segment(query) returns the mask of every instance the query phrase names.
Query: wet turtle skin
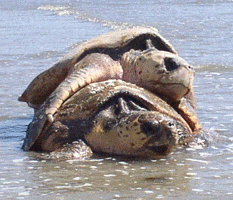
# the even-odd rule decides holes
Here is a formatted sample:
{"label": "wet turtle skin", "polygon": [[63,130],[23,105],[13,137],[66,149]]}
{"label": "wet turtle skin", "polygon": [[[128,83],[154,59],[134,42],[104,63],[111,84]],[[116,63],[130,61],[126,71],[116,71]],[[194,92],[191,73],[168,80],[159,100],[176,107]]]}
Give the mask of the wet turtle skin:
{"label": "wet turtle skin", "polygon": [[[174,49],[155,29],[138,27],[131,29],[112,32],[99,36],[79,45],[73,54],[60,61],[51,68],[36,77],[18,100],[27,102],[31,106],[39,110],[35,114],[31,130],[37,130],[26,138],[23,149],[29,150],[41,133],[44,127],[48,122],[52,123],[54,115],[60,108],[64,101],[74,94],[80,89],[93,82],[98,82],[110,79],[122,79],[128,82],[134,83],[149,90],[158,95],[175,109],[185,120],[193,132],[197,133],[201,129],[201,125],[195,111],[195,100],[192,85],[194,74],[193,70],[186,61],[179,57]],[[44,103],[42,107],[39,107]]]}
{"label": "wet turtle skin", "polygon": [[[23,148],[38,151],[52,152],[62,148],[64,144],[73,142],[81,139],[90,147],[93,152],[107,153],[113,155],[137,156],[144,157],[154,157],[168,154],[178,145],[185,145],[192,137],[192,131],[184,119],[169,105],[159,97],[144,89],[132,84],[119,80],[110,80],[105,82],[93,83],[77,92],[63,104],[54,117],[54,121],[52,124],[46,123],[38,137],[33,139],[34,143],[26,141],[34,136],[31,136],[37,132],[37,126],[41,119],[38,120],[40,109],[29,126],[27,132],[27,136],[24,142]],[[31,146],[26,145],[31,144]]]}

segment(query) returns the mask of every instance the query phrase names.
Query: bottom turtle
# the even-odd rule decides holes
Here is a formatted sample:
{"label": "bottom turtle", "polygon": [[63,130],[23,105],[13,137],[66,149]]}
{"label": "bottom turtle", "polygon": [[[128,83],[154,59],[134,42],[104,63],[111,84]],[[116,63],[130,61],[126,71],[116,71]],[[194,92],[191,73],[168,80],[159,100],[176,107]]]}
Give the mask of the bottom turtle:
{"label": "bottom turtle", "polygon": [[[93,152],[107,153],[113,155],[135,156],[146,157],[154,157],[168,154],[178,145],[185,145],[192,139],[193,135],[192,131],[190,127],[177,111],[163,100],[150,92],[133,84],[125,82],[121,80],[110,80],[102,82],[93,83],[85,87],[66,100],[54,116],[54,122],[51,124],[46,122],[41,132],[37,138],[33,138],[37,130],[40,123],[40,113],[44,112],[43,106],[36,112],[33,120],[29,125],[26,137],[23,145],[23,149],[28,149],[36,151],[43,151],[47,152],[58,151],[64,148],[64,145],[71,144],[75,141],[82,140],[87,146],[87,152],[89,146]],[[24,146],[30,144],[30,148]]]}

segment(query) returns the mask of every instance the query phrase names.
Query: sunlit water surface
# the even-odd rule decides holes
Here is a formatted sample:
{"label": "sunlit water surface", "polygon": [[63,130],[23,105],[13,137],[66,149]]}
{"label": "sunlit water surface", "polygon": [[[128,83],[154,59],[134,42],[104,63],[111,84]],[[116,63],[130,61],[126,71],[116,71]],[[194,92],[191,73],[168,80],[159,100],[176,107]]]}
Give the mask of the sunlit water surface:
{"label": "sunlit water surface", "polygon": [[[155,1],[109,1],[69,0],[53,2],[48,0],[30,1],[11,1],[1,0],[0,5],[1,27],[0,80],[0,199],[233,199],[233,103],[233,58],[232,54],[233,16],[232,10],[233,2],[225,0],[205,1]],[[22,152],[21,147],[27,126],[32,119],[33,111],[23,103],[18,102],[17,98],[35,76],[53,64],[65,54],[74,48],[79,42],[117,28],[136,26],[136,25],[151,26],[158,28],[161,34],[170,40],[181,56],[196,67],[195,88],[197,100],[198,114],[206,131],[206,136],[210,143],[209,147],[202,149],[179,149],[169,156],[161,159],[143,161],[99,156],[95,155],[89,159],[83,160],[49,160],[43,159],[42,155],[32,152]]]}

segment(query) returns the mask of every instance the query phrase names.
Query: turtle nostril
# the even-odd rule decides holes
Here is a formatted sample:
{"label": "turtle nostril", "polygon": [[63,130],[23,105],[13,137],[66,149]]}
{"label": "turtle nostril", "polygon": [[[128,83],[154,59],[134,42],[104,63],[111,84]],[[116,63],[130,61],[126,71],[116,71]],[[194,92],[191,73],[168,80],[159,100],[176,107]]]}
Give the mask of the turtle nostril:
{"label": "turtle nostril", "polygon": [[193,67],[189,65],[188,68],[188,69],[193,70],[195,69]]}
{"label": "turtle nostril", "polygon": [[141,125],[141,129],[143,133],[145,133],[147,135],[158,135],[156,134],[160,133],[161,129],[161,127],[159,123],[155,121],[148,121],[146,122]]}
{"label": "turtle nostril", "polygon": [[167,70],[167,71],[171,71],[176,70],[179,66],[179,64],[172,58],[165,58],[164,63]]}

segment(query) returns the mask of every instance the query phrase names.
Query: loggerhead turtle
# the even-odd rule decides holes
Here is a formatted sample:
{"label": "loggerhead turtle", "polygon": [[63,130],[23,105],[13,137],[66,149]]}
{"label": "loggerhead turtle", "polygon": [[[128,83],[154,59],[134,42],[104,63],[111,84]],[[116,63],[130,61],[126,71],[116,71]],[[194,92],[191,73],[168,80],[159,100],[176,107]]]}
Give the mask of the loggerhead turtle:
{"label": "loggerhead turtle", "polygon": [[[168,104],[159,97],[144,89],[133,84],[118,80],[110,80],[102,82],[93,83],[83,88],[67,100],[58,110],[54,116],[54,121],[52,124],[46,123],[40,135],[30,146],[30,150],[51,152],[58,151],[67,143],[80,140],[84,141],[90,147],[93,152],[130,156],[153,157],[169,154],[177,145],[185,145],[192,137],[192,131],[184,119]],[[40,121],[39,117],[44,105],[40,109],[35,115],[34,119],[30,124],[27,131],[27,136],[23,145],[27,144],[27,140],[33,133],[37,131],[37,125]],[[89,152],[88,147],[83,146],[82,142],[82,150]]]}
{"label": "loggerhead turtle", "polygon": [[45,102],[43,109],[44,113],[41,113],[38,135],[48,118],[51,124],[53,121],[53,116],[65,100],[75,93],[79,89],[93,82],[97,82],[112,79],[122,79],[131,82],[148,89],[162,97],[175,108],[176,108],[189,124],[193,131],[199,130],[201,126],[195,112],[195,101],[192,86],[194,71],[184,60],[177,55],[173,47],[163,38],[159,35],[155,29],[147,28],[135,28],[127,30],[111,32],[93,39],[79,46],[74,55],[57,63],[56,65],[36,77],[18,100],[25,101],[32,107],[37,108]]}
{"label": "loggerhead turtle", "polygon": [[[40,105],[46,101],[51,94],[57,88],[59,84],[65,81],[70,82],[69,79],[72,79],[72,76],[77,77],[78,72],[74,70],[71,72],[75,65],[79,63],[83,58],[92,53],[98,53],[102,54],[107,55],[114,61],[119,61],[124,53],[130,51],[131,49],[140,50],[142,51],[148,49],[148,42],[155,48],[159,50],[170,52],[174,54],[177,54],[172,45],[157,32],[157,29],[151,28],[147,28],[137,27],[132,29],[120,30],[114,31],[94,38],[82,43],[70,54],[63,58],[63,59],[47,70],[38,75],[29,85],[23,93],[19,98],[19,101],[27,102],[29,106],[37,109]],[[87,84],[92,77],[92,81],[97,81],[97,76],[94,74],[98,71],[96,68],[91,70],[90,68],[81,65],[82,70],[80,70],[80,88]],[[116,77],[121,76],[122,71],[117,73]],[[108,79],[107,75],[103,72],[104,79]],[[111,67],[113,68],[121,67],[116,64]],[[112,69],[107,68],[106,71],[110,70]],[[84,80],[86,83],[81,84]],[[73,71],[75,73],[73,76]],[[78,66],[75,68],[79,68]]]}

